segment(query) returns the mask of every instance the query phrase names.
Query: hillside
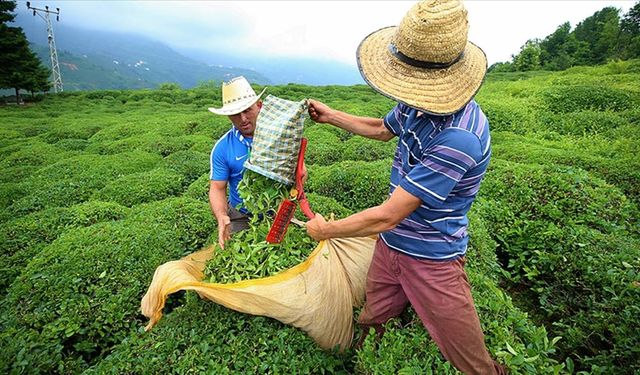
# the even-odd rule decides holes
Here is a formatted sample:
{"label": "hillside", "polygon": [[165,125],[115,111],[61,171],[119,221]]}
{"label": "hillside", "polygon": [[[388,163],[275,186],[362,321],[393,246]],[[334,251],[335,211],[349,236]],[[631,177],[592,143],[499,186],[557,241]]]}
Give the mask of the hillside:
{"label": "hillside", "polygon": [[[154,40],[135,34],[82,29],[70,26],[61,22],[53,24],[65,90],[156,88],[160,83],[173,82],[184,88],[191,88],[202,82],[210,80],[223,81],[242,74],[255,84],[278,84],[297,83],[313,85],[326,85],[333,84],[348,85],[363,82],[356,67],[347,64],[319,59],[312,56],[308,58],[276,58],[252,54],[241,51],[223,51],[213,53],[198,49],[183,48],[179,51],[158,40]],[[51,67],[44,23],[34,21],[31,15],[19,12],[15,24],[22,27],[35,52],[39,55],[46,66]],[[319,71],[318,66],[324,67]]]}
{"label": "hillside", "polygon": [[[5,373],[331,373],[380,374],[415,373],[458,374],[443,358],[412,310],[387,324],[387,334],[376,344],[372,332],[361,350],[323,351],[303,332],[269,318],[241,314],[187,292],[170,296],[161,321],[149,332],[142,331],[148,320],[139,314],[140,302],[158,265],[184,256],[217,241],[217,228],[207,202],[209,153],[215,141],[230,128],[227,118],[210,114],[205,108],[220,104],[219,90],[203,87],[188,89],[156,89],[66,92],[23,106],[0,106],[0,327],[0,372]],[[489,352],[513,374],[634,374],[640,372],[640,333],[636,327],[640,304],[640,137],[640,61],[635,60],[594,67],[576,67],[563,72],[490,73],[476,98],[490,120],[493,154],[490,166],[469,216],[471,237],[466,266]],[[376,142],[306,120],[305,135],[309,141],[306,158],[309,175],[306,187],[315,212],[342,217],[382,202],[386,198],[394,142]],[[267,93],[291,100],[314,98],[357,115],[384,116],[394,104],[365,85],[320,87],[292,84],[268,87]]]}

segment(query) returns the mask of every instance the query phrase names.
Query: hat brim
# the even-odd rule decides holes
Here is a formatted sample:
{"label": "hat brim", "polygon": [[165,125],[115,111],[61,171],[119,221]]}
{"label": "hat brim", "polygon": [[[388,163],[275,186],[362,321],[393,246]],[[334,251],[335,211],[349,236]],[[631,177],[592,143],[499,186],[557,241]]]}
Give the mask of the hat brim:
{"label": "hat brim", "polygon": [[487,59],[485,53],[478,47],[469,41],[466,45],[463,56],[454,64],[446,68],[435,69],[414,67],[397,59],[389,50],[388,46],[398,26],[391,26],[376,31],[367,36],[359,45],[356,55],[359,70],[364,79],[373,89],[390,98],[431,114],[446,115],[454,113],[466,105],[475,95],[481,86],[487,70]]}
{"label": "hat brim", "polygon": [[256,97],[253,97],[243,101],[237,101],[224,106],[221,108],[207,108],[211,112],[220,115],[234,115],[239,113],[243,111],[248,108],[259,100],[266,90],[266,86]]}

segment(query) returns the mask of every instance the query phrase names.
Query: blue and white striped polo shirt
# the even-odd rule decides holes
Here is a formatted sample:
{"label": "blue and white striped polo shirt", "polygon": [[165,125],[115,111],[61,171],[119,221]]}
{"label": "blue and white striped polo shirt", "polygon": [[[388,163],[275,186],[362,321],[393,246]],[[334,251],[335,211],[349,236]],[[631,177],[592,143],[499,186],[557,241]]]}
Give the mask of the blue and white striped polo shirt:
{"label": "blue and white striped polo shirt", "polygon": [[434,260],[452,260],[465,254],[469,237],[467,233],[468,219],[466,215],[479,189],[480,183],[489,163],[491,152],[488,120],[474,100],[453,115],[441,116],[429,115],[400,103],[384,117],[384,125],[399,138],[391,173],[390,194],[399,185],[411,194],[421,199],[423,203],[395,228],[381,234],[382,240],[391,248],[412,256]]}
{"label": "blue and white striped polo shirt", "polygon": [[238,188],[239,183],[242,179],[244,168],[244,163],[248,158],[253,138],[245,137],[234,127],[219,139],[213,148],[210,155],[210,180],[227,181],[229,188],[229,195],[228,202],[231,207],[239,208],[240,212],[247,213],[246,208],[242,207],[242,200],[239,195]]}

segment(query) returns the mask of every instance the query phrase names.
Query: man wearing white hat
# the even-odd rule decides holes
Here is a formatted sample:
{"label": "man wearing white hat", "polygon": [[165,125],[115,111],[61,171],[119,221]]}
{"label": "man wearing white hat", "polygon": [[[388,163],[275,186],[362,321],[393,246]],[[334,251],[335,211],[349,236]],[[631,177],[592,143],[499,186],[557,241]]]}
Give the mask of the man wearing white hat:
{"label": "man wearing white hat", "polygon": [[340,220],[327,222],[319,215],[307,223],[308,233],[317,240],[339,237],[365,236],[380,233],[367,278],[366,303],[359,318],[359,324],[366,328],[375,327],[379,335],[384,332],[382,324],[401,314],[408,304],[412,306],[446,359],[465,374],[502,374],[506,370],[489,357],[464,266],[468,241],[467,226],[467,213],[478,191],[491,154],[488,120],[473,98],[480,87],[487,69],[486,56],[481,49],[467,40],[468,24],[466,11],[459,0],[431,0],[419,2],[410,9],[398,26],[383,28],[367,36],[357,49],[358,68],[366,81],[374,90],[399,102],[383,119],[355,116],[331,108],[317,101],[309,100],[309,113],[312,120],[333,125],[362,136],[385,141],[398,136],[398,146],[392,167],[389,198],[382,204]]}
{"label": "man wearing white hat", "polygon": [[[218,221],[218,241],[220,246],[224,248],[224,242],[230,238],[231,234],[248,227],[247,211],[242,205],[242,200],[238,193],[238,185],[242,178],[244,169],[243,164],[247,160],[252,143],[258,115],[262,106],[260,98],[266,89],[265,87],[258,96],[244,77],[240,76],[222,84],[222,96],[223,106],[219,108],[209,108],[210,111],[216,114],[228,116],[232,124],[232,128],[219,139],[211,151],[210,162],[210,178],[209,201],[212,211]],[[229,196],[226,196],[228,186]]]}

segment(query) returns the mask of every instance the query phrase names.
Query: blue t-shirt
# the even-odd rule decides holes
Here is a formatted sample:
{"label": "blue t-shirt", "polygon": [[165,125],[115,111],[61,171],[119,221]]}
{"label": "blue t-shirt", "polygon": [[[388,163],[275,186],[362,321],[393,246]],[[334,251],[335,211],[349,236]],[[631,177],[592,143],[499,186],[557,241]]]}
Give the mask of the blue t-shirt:
{"label": "blue t-shirt", "polygon": [[415,257],[436,260],[451,260],[463,256],[466,252],[468,241],[467,227],[468,223],[467,213],[479,189],[480,184],[489,163],[491,152],[488,120],[474,100],[453,115],[441,116],[429,115],[400,103],[384,117],[384,125],[399,138],[391,173],[390,194],[399,185],[409,193],[421,199],[422,204],[396,227],[389,231],[381,233],[381,237],[390,248]]}
{"label": "blue t-shirt", "polygon": [[229,188],[229,195],[228,202],[231,207],[239,207],[240,212],[247,213],[247,210],[242,206],[242,200],[239,195],[238,190],[238,185],[242,178],[244,169],[243,164],[248,158],[253,138],[245,137],[234,127],[219,139],[211,151],[210,160],[210,180],[223,181],[227,181]]}

